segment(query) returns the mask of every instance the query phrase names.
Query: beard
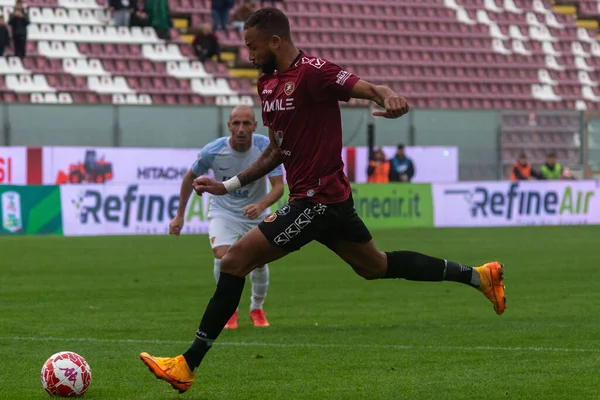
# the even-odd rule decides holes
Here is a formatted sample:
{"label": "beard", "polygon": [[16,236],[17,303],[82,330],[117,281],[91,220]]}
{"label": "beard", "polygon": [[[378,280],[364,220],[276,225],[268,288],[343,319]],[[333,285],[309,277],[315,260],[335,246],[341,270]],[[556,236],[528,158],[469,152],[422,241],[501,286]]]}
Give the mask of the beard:
{"label": "beard", "polygon": [[276,69],[276,57],[274,53],[273,52],[269,52],[265,57],[264,61],[262,65],[258,66],[262,71],[264,73],[269,75],[274,73]]}

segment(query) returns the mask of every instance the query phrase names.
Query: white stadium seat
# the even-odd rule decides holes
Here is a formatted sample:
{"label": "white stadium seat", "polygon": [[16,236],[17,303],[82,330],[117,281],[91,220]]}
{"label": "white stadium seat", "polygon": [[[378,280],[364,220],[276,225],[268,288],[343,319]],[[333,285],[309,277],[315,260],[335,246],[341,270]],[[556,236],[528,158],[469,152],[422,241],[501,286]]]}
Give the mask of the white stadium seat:
{"label": "white stadium seat", "polygon": [[55,89],[49,86],[46,81],[45,76],[41,75],[6,75],[6,87],[18,93],[55,92]]}
{"label": "white stadium seat", "polygon": [[205,70],[203,64],[197,61],[168,61],[166,64],[167,73],[173,76],[181,79],[200,78],[206,78],[211,77]]}

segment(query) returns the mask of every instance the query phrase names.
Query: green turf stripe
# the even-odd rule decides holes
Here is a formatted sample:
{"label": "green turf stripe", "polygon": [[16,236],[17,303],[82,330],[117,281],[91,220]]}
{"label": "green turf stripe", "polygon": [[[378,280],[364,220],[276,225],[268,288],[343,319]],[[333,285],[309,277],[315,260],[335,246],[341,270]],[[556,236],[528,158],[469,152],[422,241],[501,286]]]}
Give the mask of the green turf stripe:
{"label": "green turf stripe", "polygon": [[29,214],[29,222],[27,228],[27,234],[33,234],[38,233],[39,230],[51,220],[55,218],[56,216],[61,214],[60,206],[60,193],[57,188],[53,188],[47,196],[39,201],[35,206],[33,206]]}

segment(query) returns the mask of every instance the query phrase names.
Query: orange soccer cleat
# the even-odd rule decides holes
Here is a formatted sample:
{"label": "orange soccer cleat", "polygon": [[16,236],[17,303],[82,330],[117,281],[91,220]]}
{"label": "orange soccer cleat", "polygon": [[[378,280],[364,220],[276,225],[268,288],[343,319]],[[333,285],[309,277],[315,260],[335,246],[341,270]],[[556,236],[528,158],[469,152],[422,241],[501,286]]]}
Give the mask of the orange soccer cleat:
{"label": "orange soccer cleat", "polygon": [[475,268],[476,271],[480,276],[481,283],[478,289],[481,292],[491,301],[497,314],[500,315],[505,311],[506,305],[506,299],[504,291],[503,278],[503,272],[504,270],[503,265],[497,262],[491,262]]}
{"label": "orange soccer cleat", "polygon": [[141,359],[155,376],[157,379],[161,379],[167,382],[175,389],[182,393],[186,392],[191,386],[195,378],[195,374],[190,369],[183,355],[170,358],[154,357],[145,352],[140,354]]}
{"label": "orange soccer cleat", "polygon": [[224,328],[225,329],[231,329],[229,330],[237,329],[238,327],[238,322],[239,312],[236,310],[232,316],[230,318]]}
{"label": "orange soccer cleat", "polygon": [[266,318],[264,311],[261,309],[253,309],[255,310],[251,310],[250,315],[251,318],[255,327],[269,327],[270,325]]}

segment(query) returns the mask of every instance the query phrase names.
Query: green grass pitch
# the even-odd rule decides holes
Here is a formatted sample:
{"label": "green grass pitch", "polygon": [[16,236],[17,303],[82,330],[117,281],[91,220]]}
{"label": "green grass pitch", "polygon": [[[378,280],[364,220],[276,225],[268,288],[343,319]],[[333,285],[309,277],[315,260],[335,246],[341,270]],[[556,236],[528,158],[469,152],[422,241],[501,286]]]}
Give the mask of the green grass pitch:
{"label": "green grass pitch", "polygon": [[497,259],[505,264],[508,307],[503,317],[496,316],[490,303],[474,289],[455,283],[420,283],[404,281],[364,281],[325,248],[315,243],[271,266],[271,284],[265,307],[272,328],[253,329],[248,316],[249,282],[242,298],[240,328],[236,331],[225,331],[205,360],[193,388],[180,396],[164,382],[155,379],[137,357],[141,351],[167,356],[183,353],[192,339],[204,309],[214,289],[212,256],[205,236],[167,237],[160,236],[85,238],[38,237],[0,238],[0,399],[48,399],[39,382],[40,368],[48,356],[60,350],[76,351],[89,361],[93,376],[86,399],[552,399],[599,399],[598,373],[600,362],[600,227],[578,226],[487,229],[422,229],[373,232],[382,250],[411,249],[473,265]]}

